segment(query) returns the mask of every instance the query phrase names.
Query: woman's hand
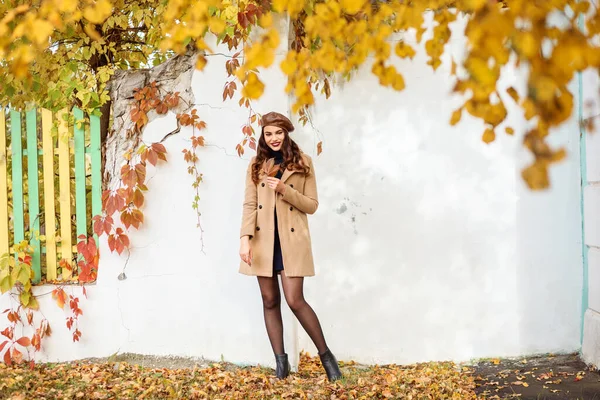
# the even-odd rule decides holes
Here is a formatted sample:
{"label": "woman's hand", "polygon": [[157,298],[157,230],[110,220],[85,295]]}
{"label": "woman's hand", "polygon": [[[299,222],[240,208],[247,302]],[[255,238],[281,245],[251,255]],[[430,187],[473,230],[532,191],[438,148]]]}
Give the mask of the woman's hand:
{"label": "woman's hand", "polygon": [[240,241],[240,248],[239,253],[240,257],[246,264],[251,265],[252,261],[252,249],[251,249],[249,236],[243,236]]}
{"label": "woman's hand", "polygon": [[280,179],[272,177],[267,177],[266,180],[268,186],[272,189],[279,193],[283,194],[286,188],[285,184],[280,180]]}

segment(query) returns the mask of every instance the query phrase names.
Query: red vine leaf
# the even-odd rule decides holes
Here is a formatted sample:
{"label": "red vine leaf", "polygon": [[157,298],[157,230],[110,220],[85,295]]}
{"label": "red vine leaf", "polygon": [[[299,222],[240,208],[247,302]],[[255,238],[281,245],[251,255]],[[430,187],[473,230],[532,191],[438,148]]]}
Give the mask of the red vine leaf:
{"label": "red vine leaf", "polygon": [[144,220],[144,216],[142,212],[138,209],[133,209],[132,212],[132,225],[137,229],[139,229],[140,225],[142,224]]}
{"label": "red vine leaf", "polygon": [[23,360],[23,355],[19,350],[14,347],[12,349],[12,359],[16,362],[14,363],[20,364]]}
{"label": "red vine leaf", "polygon": [[0,344],[0,351],[1,353],[4,348],[9,342],[10,341],[6,340]]}
{"label": "red vine leaf", "polygon": [[139,188],[136,188],[133,193],[133,201],[134,205],[138,208],[140,208],[143,206],[144,202],[144,196],[142,192]]}
{"label": "red vine leaf", "polygon": [[41,337],[39,333],[37,333],[33,335],[32,339],[31,344],[37,352],[38,351],[39,351],[41,347]]}
{"label": "red vine leaf", "polygon": [[69,303],[71,310],[76,317],[77,318],[78,316],[83,314],[81,309],[78,306],[79,302],[79,298],[72,296],[70,296],[70,301]]}
{"label": "red vine leaf", "polygon": [[267,176],[272,177],[276,176],[280,169],[280,166],[275,164],[275,160],[272,158],[268,160],[264,163],[261,173]]}
{"label": "red vine leaf", "polygon": [[164,103],[166,102],[160,102],[156,108],[156,111],[159,115],[167,113],[169,108],[168,108],[167,104]]}
{"label": "red vine leaf", "polygon": [[94,222],[93,227],[94,233],[99,236],[103,234],[109,234],[114,222],[111,216],[105,216],[97,215],[92,218]]}
{"label": "red vine leaf", "polygon": [[[82,260],[78,263],[80,270],[78,276],[78,280],[82,283],[95,281],[97,277],[97,268],[94,268],[94,265],[98,265],[93,263],[87,263]],[[84,286],[83,289],[83,293],[87,299],[87,294]]]}
{"label": "red vine leaf", "polygon": [[142,160],[144,161],[148,160],[147,161],[155,167],[158,161],[158,156],[156,152],[155,152],[150,148],[148,148],[146,152],[143,155]]}
{"label": "red vine leaf", "polygon": [[180,92],[176,92],[172,94],[170,93],[165,96],[164,102],[169,108],[173,108],[178,106],[180,98],[179,93]]}
{"label": "red vine leaf", "polygon": [[20,346],[26,347],[30,346],[31,342],[30,338],[25,336],[24,336],[20,338],[16,341]]}
{"label": "red vine leaf", "polygon": [[57,303],[60,308],[64,308],[64,305],[67,299],[67,295],[65,292],[62,288],[57,288],[52,291],[52,297]]}
{"label": "red vine leaf", "polygon": [[103,195],[103,206],[105,210],[107,215],[110,216],[125,206],[125,200],[123,196],[124,191],[120,190],[115,192],[108,190],[106,190]]}
{"label": "red vine leaf", "polygon": [[134,168],[132,168],[128,163],[121,168],[121,179],[124,185],[128,186],[126,187],[131,187],[136,185],[138,181],[137,178],[138,177]]}
{"label": "red vine leaf", "polygon": [[203,147],[205,144],[204,137],[202,136],[192,136],[192,145],[194,148],[197,147]]}
{"label": "red vine leaf", "polygon": [[4,363],[9,366],[13,365],[12,364],[12,362],[10,354],[10,349],[6,351],[4,355]]}
{"label": "red vine leaf", "polygon": [[111,251],[115,251],[120,255],[126,247],[129,247],[129,240],[128,236],[124,234],[122,228],[117,228],[116,233],[109,236],[108,241],[109,247]]}

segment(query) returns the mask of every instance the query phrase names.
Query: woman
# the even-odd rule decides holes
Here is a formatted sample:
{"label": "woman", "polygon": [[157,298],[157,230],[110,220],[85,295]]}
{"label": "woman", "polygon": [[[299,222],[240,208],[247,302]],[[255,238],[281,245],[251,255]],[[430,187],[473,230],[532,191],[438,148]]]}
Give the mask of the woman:
{"label": "woman", "polygon": [[289,375],[290,367],[284,348],[280,290],[277,275],[281,276],[284,295],[289,306],[318,349],[322,364],[330,381],[337,380],[342,376],[336,359],[328,348],[318,319],[314,311],[304,299],[303,290],[304,276],[314,276],[314,268],[307,214],[313,214],[318,208],[316,179],[311,159],[300,151],[299,147],[288,135],[295,129],[290,120],[282,114],[271,112],[261,118],[262,131],[258,143],[257,155],[252,159],[247,172],[241,232],[240,256],[242,260],[239,271],[243,274],[257,276],[262,297],[265,322],[268,335],[276,360],[276,376],[282,380]]}

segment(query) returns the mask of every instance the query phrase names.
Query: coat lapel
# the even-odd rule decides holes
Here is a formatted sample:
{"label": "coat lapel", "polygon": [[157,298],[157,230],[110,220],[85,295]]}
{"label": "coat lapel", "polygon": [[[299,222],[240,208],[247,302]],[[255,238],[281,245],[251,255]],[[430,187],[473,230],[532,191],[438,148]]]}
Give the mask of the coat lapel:
{"label": "coat lapel", "polygon": [[283,172],[281,179],[282,182],[285,182],[292,174],[296,172],[291,170],[287,169]]}

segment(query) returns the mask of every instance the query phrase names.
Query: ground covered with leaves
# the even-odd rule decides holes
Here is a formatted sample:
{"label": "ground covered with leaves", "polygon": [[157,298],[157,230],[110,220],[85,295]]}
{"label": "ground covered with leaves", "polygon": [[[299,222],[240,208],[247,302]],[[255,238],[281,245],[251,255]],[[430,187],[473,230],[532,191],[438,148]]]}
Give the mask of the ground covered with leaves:
{"label": "ground covered with leaves", "polygon": [[124,362],[39,364],[32,370],[25,366],[0,367],[0,398],[5,399],[223,399],[406,399],[476,399],[474,378],[453,363],[427,363],[408,366],[391,365],[366,367],[350,363],[343,363],[344,379],[335,383],[328,383],[318,359],[303,353],[298,371],[282,382],[273,378],[273,370],[258,366],[242,368],[222,363],[212,364],[204,368],[154,368]]}
{"label": "ground covered with leaves", "polygon": [[91,359],[70,363],[36,365],[33,370],[26,365],[8,367],[0,363],[0,399],[228,399],[484,399],[557,399],[600,400],[600,374],[585,365],[576,354],[539,356],[530,358],[480,360],[472,364],[460,366],[452,363],[425,363],[406,366],[391,365],[379,366],[365,366],[351,362],[341,363],[345,379],[335,383],[328,383],[317,357],[302,354],[299,371],[283,381],[274,379],[272,369],[261,367],[241,367],[226,363],[214,363],[186,358],[145,356],[133,354],[121,354],[105,359]]}
{"label": "ground covered with leaves", "polygon": [[516,359],[500,359],[482,360],[471,366],[476,384],[476,390],[478,397],[488,400],[507,399],[566,400],[600,400],[600,374],[595,370],[590,368],[581,360],[577,354],[566,354],[562,355],[548,355]]}

